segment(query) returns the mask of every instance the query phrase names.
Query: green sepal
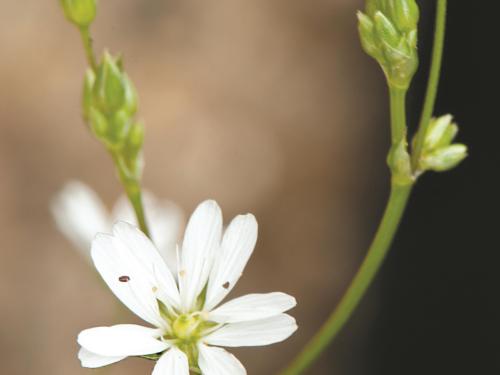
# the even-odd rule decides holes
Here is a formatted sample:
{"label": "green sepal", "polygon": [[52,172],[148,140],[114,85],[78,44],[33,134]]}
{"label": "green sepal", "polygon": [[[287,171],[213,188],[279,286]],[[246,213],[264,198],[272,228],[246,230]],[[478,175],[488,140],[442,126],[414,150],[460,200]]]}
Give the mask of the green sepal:
{"label": "green sepal", "polygon": [[446,171],[451,169],[455,167],[462,161],[467,157],[467,147],[463,144],[453,144],[447,147],[440,148],[428,154],[423,156],[421,160],[421,167],[425,170],[432,170],[438,172]]}
{"label": "green sepal", "polygon": [[94,21],[96,14],[96,9],[97,7],[96,0],[60,0],[60,3],[63,9],[65,15],[68,20],[74,24],[79,27],[87,27]]}
{"label": "green sepal", "polygon": [[117,64],[115,59],[107,52],[105,51],[101,62],[97,69],[96,77],[93,90],[94,104],[103,112],[108,114],[117,111],[124,105],[126,95],[127,85],[122,72]]}

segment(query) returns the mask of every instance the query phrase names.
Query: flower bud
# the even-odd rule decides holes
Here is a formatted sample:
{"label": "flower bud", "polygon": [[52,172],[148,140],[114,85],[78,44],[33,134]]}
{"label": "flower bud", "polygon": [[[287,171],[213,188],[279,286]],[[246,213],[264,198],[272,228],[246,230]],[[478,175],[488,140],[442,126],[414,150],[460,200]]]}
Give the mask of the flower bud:
{"label": "flower bud", "polygon": [[92,23],[95,18],[96,14],[96,0],[60,0],[61,5],[64,11],[66,18],[77,26],[82,27],[88,27]]}
{"label": "flower bud", "polygon": [[387,17],[381,12],[377,11],[374,16],[374,20],[375,30],[377,36],[382,43],[386,43],[393,48],[397,48],[400,41],[400,37],[398,31]]}
{"label": "flower bud", "polygon": [[88,117],[91,129],[94,134],[98,139],[102,140],[106,140],[108,135],[109,125],[107,120],[105,116],[98,110],[91,106],[88,113],[89,117]]}
{"label": "flower bud", "polygon": [[95,83],[93,89],[94,104],[102,111],[107,114],[110,114],[120,109],[125,102],[127,86],[125,75],[123,74],[116,61],[108,52],[104,52],[102,61],[97,69]]}
{"label": "flower bud", "polygon": [[86,121],[89,120],[90,113],[90,109],[92,105],[93,101],[93,88],[95,81],[95,75],[92,69],[88,69],[85,75],[83,89],[82,100],[83,116]]}
{"label": "flower bud", "polygon": [[358,12],[358,26],[361,40],[364,50],[371,56],[376,59],[383,69],[388,81],[391,86],[402,89],[407,89],[418,66],[417,43],[417,25],[419,17],[419,11],[415,0],[367,0],[366,4],[365,13]]}
{"label": "flower bud", "polygon": [[127,135],[128,146],[132,151],[136,153],[140,151],[142,148],[144,140],[144,126],[140,123],[134,123],[130,129],[128,136]]}
{"label": "flower bud", "polygon": [[[437,118],[432,118],[427,129],[423,144],[422,151],[419,163],[418,169],[421,173],[426,170],[443,171],[453,168],[461,162],[467,155],[467,147],[462,144],[452,144],[458,132],[458,126],[452,122],[453,118],[451,115],[445,115]],[[417,137],[415,135],[414,143]]]}
{"label": "flower bud", "polygon": [[418,6],[414,0],[389,0],[388,4],[391,9],[392,18],[398,29],[403,32],[409,32],[416,29],[418,24],[419,16],[419,10]]}
{"label": "flower bud", "polygon": [[374,38],[374,32],[373,30],[374,26],[372,20],[366,15],[361,12],[357,12],[358,22],[358,28],[363,49],[369,55],[378,59],[379,51],[378,47]]}
{"label": "flower bud", "polygon": [[467,147],[462,144],[454,144],[449,146],[438,149],[434,151],[423,156],[421,161],[421,165],[424,170],[433,170],[439,172],[448,170],[458,165],[461,161],[465,159],[467,155]]}
{"label": "flower bud", "polygon": [[441,145],[442,146],[448,146],[454,138],[450,139],[448,143],[443,142],[443,138],[448,129],[451,127],[452,115],[445,115],[438,118],[431,119],[429,126],[427,130],[426,135],[424,142],[424,149],[431,151]]}

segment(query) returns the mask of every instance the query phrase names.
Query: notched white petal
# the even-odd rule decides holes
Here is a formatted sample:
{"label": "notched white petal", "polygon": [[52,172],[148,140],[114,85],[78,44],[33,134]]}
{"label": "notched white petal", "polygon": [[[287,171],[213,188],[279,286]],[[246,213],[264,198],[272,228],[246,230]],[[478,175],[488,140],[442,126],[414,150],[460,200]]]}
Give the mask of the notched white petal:
{"label": "notched white petal", "polygon": [[202,344],[198,345],[199,354],[198,363],[203,375],[246,375],[246,371],[244,367],[236,357],[222,348],[212,347]]}
{"label": "notched white petal", "polygon": [[89,351],[84,348],[81,348],[78,353],[78,357],[81,362],[81,366],[87,368],[97,368],[109,365],[117,362],[122,360],[126,358],[126,356],[117,356],[113,357],[103,356],[93,353]]}
{"label": "notched white petal", "polygon": [[245,267],[254,249],[257,240],[258,230],[258,225],[255,217],[251,214],[236,216],[225,231],[220,250],[216,255],[214,266],[211,272],[207,292],[205,309],[210,310],[220,303],[234,287],[242,274]]}
{"label": "notched white petal", "polygon": [[214,256],[220,245],[222,229],[222,214],[220,208],[214,200],[207,200],[199,205],[192,215],[187,226],[182,247],[179,274],[179,282],[181,293],[181,297],[184,310],[189,310],[194,304],[198,295],[199,295],[206,284],[214,261]]}
{"label": "notched white petal", "polygon": [[232,323],[264,319],[274,316],[289,310],[296,305],[295,297],[279,292],[264,294],[250,294],[232,300],[215,309],[209,313],[209,320],[221,323]]}
{"label": "notched white petal", "polygon": [[134,356],[152,354],[161,352],[168,348],[168,345],[158,339],[160,332],[159,330],[130,324],[124,324],[107,327],[98,327],[85,330],[80,333],[78,337],[78,343],[89,352],[102,356],[111,357],[130,356]]}
{"label": "notched white petal", "polygon": [[187,356],[181,351],[174,346],[162,355],[156,364],[153,371],[152,375],[189,375],[189,366]]}
{"label": "notched white petal", "polygon": [[212,345],[232,347],[257,346],[269,345],[275,343],[283,341],[293,334],[297,330],[297,325],[294,318],[286,314],[281,314],[270,318],[253,321],[237,323],[231,323],[224,326],[218,330],[205,337],[204,341],[208,344]]}

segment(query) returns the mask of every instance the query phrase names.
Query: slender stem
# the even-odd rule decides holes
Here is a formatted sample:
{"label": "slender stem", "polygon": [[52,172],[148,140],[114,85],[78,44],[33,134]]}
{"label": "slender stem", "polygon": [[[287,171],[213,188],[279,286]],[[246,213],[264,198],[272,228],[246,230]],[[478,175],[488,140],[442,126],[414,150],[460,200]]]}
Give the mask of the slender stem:
{"label": "slender stem", "polygon": [[391,135],[392,145],[397,146],[406,136],[407,129],[406,122],[406,112],[405,108],[406,104],[406,94],[407,90],[394,87],[389,87],[390,100],[391,116]]}
{"label": "slender stem", "polygon": [[138,181],[131,186],[126,188],[127,194],[130,201],[134,209],[138,223],[139,227],[143,233],[150,237],[150,232],[146,220],[143,203],[141,190]]}
{"label": "slender stem", "polygon": [[412,155],[412,168],[415,173],[418,168],[419,160],[421,156],[426,132],[434,109],[437,93],[442,63],[443,51],[445,36],[447,0],[438,0],[436,6],[436,16],[434,36],[434,43],[431,61],[430,71],[425,100],[420,120]]}
{"label": "slender stem", "polygon": [[144,210],[141,188],[139,179],[133,176],[129,171],[119,154],[113,150],[109,150],[112,158],[117,169],[122,184],[126,192],[128,198],[134,210],[139,227],[143,233],[150,237],[150,232],[147,223]]}
{"label": "slender stem", "polygon": [[[386,208],[377,231],[366,256],[350,285],[338,305],[320,329],[297,357],[280,375],[298,375],[307,369],[319,356],[334,339],[349,319],[362,298],[373,281],[389,249],[404,212],[413,185],[412,183],[398,184],[393,171],[391,190]],[[397,147],[406,136],[406,117],[405,102],[406,90],[390,87],[391,133],[392,147]]]}
{"label": "slender stem", "polygon": [[88,27],[81,27],[79,28],[82,40],[83,45],[85,52],[87,61],[90,66],[94,72],[95,72],[97,68],[97,64],[92,44],[92,39],[90,35],[90,32]]}
{"label": "slender stem", "polygon": [[308,344],[304,350],[291,364],[286,370],[282,372],[282,375],[296,375],[300,374],[312,364],[327,346],[331,343],[350,317],[368,288],[371,284],[386,255],[401,219],[409,196],[411,191],[411,185],[399,186],[401,185],[393,185],[383,218],[367,255],[348,289],[337,307],[318,332]]}

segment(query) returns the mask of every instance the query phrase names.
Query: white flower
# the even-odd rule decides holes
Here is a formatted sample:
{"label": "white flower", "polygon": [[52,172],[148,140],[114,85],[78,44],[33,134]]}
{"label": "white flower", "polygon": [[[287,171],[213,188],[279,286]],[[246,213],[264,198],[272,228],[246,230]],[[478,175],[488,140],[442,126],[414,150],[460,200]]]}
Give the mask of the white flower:
{"label": "white flower", "polygon": [[[51,204],[51,211],[59,229],[86,258],[90,259],[90,245],[96,233],[110,231],[114,223],[120,220],[135,224],[137,223],[134,212],[127,198],[123,196],[117,201],[111,213],[107,211],[104,205],[97,195],[91,188],[79,181],[69,181],[54,198]],[[154,242],[169,266],[175,273],[176,259],[176,244],[183,221],[183,215],[181,209],[170,201],[158,201],[151,193],[145,192],[143,196],[146,218]]]}
{"label": "white flower", "polygon": [[283,293],[251,294],[240,297],[218,306],[236,284],[253,251],[257,237],[257,222],[252,214],[240,215],[234,218],[222,236],[222,215],[219,207],[215,201],[205,201],[195,210],[187,226],[178,262],[178,282],[174,277],[152,243],[140,230],[122,221],[114,226],[112,235],[98,234],[92,244],[91,254],[97,269],[114,294],[133,312],[156,328],[150,328],[134,325],[120,325],[87,329],[78,334],[78,342],[82,347],[79,354],[82,366],[93,368],[104,366],[121,360],[129,356],[144,356],[158,360],[153,371],[153,375],[189,375],[190,368],[205,375],[235,375],[246,374],[245,367],[231,354],[219,347],[261,346],[279,342],[289,337],[298,328],[293,317],[283,313],[296,305],[295,298]]}

